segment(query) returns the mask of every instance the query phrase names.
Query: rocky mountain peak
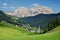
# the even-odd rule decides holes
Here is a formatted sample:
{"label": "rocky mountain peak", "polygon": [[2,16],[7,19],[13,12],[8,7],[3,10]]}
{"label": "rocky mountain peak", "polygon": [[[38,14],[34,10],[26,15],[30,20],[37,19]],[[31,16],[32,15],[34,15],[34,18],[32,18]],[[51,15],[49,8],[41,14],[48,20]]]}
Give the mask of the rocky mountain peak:
{"label": "rocky mountain peak", "polygon": [[24,17],[33,16],[40,14],[49,14],[53,13],[52,9],[44,6],[36,5],[37,6],[32,6],[34,7],[27,9],[29,8],[22,7],[22,6],[15,10],[13,13],[14,16]]}

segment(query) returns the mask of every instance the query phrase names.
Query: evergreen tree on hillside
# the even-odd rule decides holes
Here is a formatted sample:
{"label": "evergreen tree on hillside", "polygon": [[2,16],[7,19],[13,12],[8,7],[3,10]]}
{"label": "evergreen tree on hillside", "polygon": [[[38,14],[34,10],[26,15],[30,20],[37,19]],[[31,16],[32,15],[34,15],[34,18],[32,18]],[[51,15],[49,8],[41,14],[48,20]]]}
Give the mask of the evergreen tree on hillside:
{"label": "evergreen tree on hillside", "polygon": [[12,24],[19,25],[23,22],[18,18],[14,16],[11,16],[6,14],[2,11],[0,9],[0,22],[2,20]]}
{"label": "evergreen tree on hillside", "polygon": [[54,28],[55,28],[60,25],[59,22],[60,24],[59,19],[60,18],[56,18],[47,23],[46,28],[46,32],[52,30]]}
{"label": "evergreen tree on hillside", "polygon": [[4,12],[0,10],[0,20],[9,21],[10,19],[11,18],[7,16]]}

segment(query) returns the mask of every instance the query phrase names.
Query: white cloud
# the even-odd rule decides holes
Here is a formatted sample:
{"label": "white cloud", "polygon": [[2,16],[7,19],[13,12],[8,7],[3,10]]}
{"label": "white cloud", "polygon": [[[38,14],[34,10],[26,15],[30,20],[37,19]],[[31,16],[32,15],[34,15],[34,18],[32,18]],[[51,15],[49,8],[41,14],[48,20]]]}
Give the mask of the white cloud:
{"label": "white cloud", "polygon": [[1,4],[4,6],[5,6],[8,4],[6,3]]}
{"label": "white cloud", "polygon": [[9,6],[9,8],[15,8],[15,6]]}
{"label": "white cloud", "polygon": [[40,5],[38,4],[32,4],[35,6],[36,5]]}
{"label": "white cloud", "polygon": [[9,7],[7,3],[2,3],[2,8],[9,9],[14,9],[15,7],[16,6],[12,6],[10,5]]}
{"label": "white cloud", "polygon": [[9,9],[14,9],[16,7],[14,6],[2,6],[2,8]]}
{"label": "white cloud", "polygon": [[0,7],[3,8],[7,9],[9,7],[5,6]]}
{"label": "white cloud", "polygon": [[7,3],[2,3],[2,7],[0,8],[3,8],[7,9],[8,8]]}
{"label": "white cloud", "polygon": [[3,8],[9,8],[5,6],[4,6]]}

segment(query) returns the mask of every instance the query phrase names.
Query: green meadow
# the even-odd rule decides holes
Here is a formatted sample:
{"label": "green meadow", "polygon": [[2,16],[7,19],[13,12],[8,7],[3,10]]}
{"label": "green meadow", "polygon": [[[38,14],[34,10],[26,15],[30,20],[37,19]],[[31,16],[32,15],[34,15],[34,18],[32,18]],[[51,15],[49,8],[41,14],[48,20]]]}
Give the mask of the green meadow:
{"label": "green meadow", "polygon": [[60,26],[59,26],[56,28],[55,28],[52,30],[44,34],[39,34],[28,32],[22,28],[16,26],[8,23],[3,22],[1,23],[0,24],[0,40],[60,40]]}

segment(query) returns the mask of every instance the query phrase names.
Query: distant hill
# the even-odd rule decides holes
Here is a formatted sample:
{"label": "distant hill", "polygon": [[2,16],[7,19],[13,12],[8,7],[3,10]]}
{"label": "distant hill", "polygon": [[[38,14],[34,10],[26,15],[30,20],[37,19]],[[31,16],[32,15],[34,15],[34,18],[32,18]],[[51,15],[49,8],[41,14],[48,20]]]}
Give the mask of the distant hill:
{"label": "distant hill", "polygon": [[60,14],[40,14],[35,16],[29,17],[27,17],[21,18],[22,21],[29,24],[30,26],[35,27],[39,27],[39,25],[42,30],[46,30],[46,27],[49,31],[50,30],[58,25],[60,25]]}
{"label": "distant hill", "polygon": [[8,22],[11,18],[11,17],[7,15],[2,11],[0,9],[0,20],[3,20]]}
{"label": "distant hill", "polygon": [[44,25],[51,21],[52,20],[58,18],[59,15],[60,17],[60,15],[56,14],[38,14],[38,15],[31,17],[26,17],[22,18],[23,21],[30,24],[34,26],[34,25],[39,26],[40,25]]}
{"label": "distant hill", "polygon": [[19,19],[18,17],[13,16],[5,14],[4,12],[0,10],[0,21],[5,21],[9,23],[17,25],[21,23],[22,23]]}

